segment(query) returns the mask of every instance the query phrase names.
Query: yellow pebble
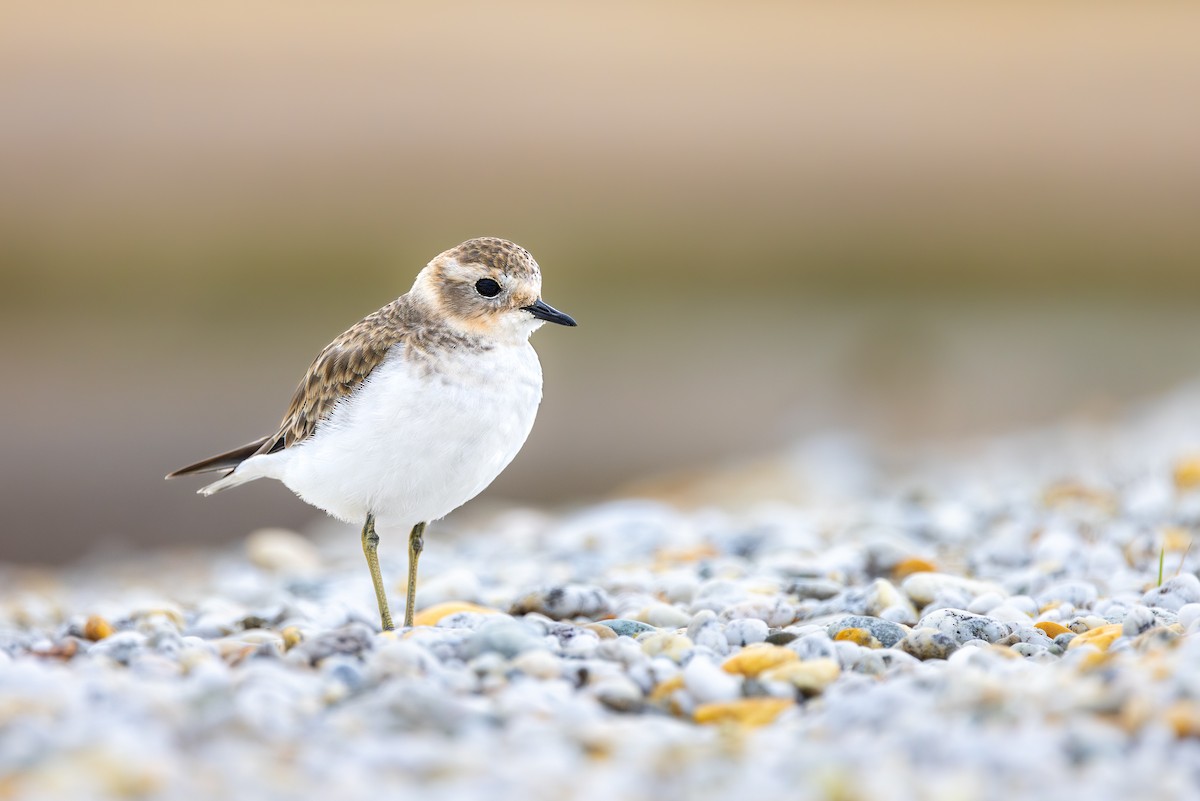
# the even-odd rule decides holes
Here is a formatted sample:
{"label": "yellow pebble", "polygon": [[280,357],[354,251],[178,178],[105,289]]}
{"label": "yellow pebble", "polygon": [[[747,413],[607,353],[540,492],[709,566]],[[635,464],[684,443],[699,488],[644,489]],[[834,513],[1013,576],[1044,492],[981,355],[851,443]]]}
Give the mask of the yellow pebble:
{"label": "yellow pebble", "polygon": [[1179,460],[1173,467],[1173,478],[1176,488],[1180,490],[1189,490],[1200,488],[1200,454]]}
{"label": "yellow pebble", "polygon": [[756,677],[764,671],[789,662],[799,661],[798,654],[794,651],[778,646],[767,644],[760,644],[747,647],[724,662],[722,666],[726,672],[738,674],[749,677]]}
{"label": "yellow pebble", "polygon": [[1084,674],[1106,667],[1113,659],[1113,655],[1105,651],[1099,651],[1088,649],[1079,663],[1079,672]]}
{"label": "yellow pebble", "polygon": [[84,627],[84,635],[86,639],[93,641],[98,641],[112,635],[113,629],[110,623],[102,617],[97,615],[92,615],[87,620]]}
{"label": "yellow pebble", "polygon": [[771,723],[783,712],[794,705],[792,700],[779,698],[757,697],[732,701],[703,704],[696,708],[693,715],[695,722],[703,724],[721,724],[732,723],[750,726],[761,726]]}
{"label": "yellow pebble", "polygon": [[1192,546],[1192,534],[1187,529],[1173,526],[1164,529],[1162,533],[1163,537],[1162,542],[1163,549],[1168,552],[1188,551]]}
{"label": "yellow pebble", "polygon": [[667,699],[670,695],[684,686],[682,673],[657,684],[653,689],[649,697],[651,702],[658,704]]}
{"label": "yellow pebble", "polygon": [[1097,627],[1076,636],[1068,645],[1068,649],[1073,649],[1087,645],[1091,646],[1101,651],[1107,651],[1111,645],[1123,632],[1123,626],[1119,624],[1111,624]]}
{"label": "yellow pebble", "polygon": [[303,639],[303,635],[297,626],[288,626],[281,631],[281,635],[285,651],[289,650],[300,643]]}
{"label": "yellow pebble", "polygon": [[680,662],[684,655],[693,647],[693,643],[686,635],[667,632],[647,634],[638,641],[644,653],[651,657],[664,656],[676,662]]}
{"label": "yellow pebble", "polygon": [[847,628],[840,631],[834,636],[834,640],[843,641],[849,641],[864,647],[876,649],[882,647],[882,643],[875,638],[870,632],[865,629],[859,628]]}
{"label": "yellow pebble", "polygon": [[1200,737],[1200,703],[1193,701],[1178,701],[1166,710],[1165,717],[1166,724],[1175,732],[1177,737]]}
{"label": "yellow pebble", "polygon": [[933,563],[927,560],[917,557],[910,557],[900,561],[894,566],[892,572],[893,578],[898,581],[912,574],[922,572],[937,572],[937,566]]}
{"label": "yellow pebble", "polygon": [[792,684],[799,690],[807,694],[820,693],[839,677],[841,670],[837,661],[830,659],[816,659],[812,660],[786,663],[763,672],[759,678],[765,681],[780,681]]}
{"label": "yellow pebble", "polygon": [[597,623],[584,624],[583,628],[591,631],[597,635],[602,640],[613,639],[617,639],[619,635],[611,628]]}
{"label": "yellow pebble", "polygon": [[469,612],[483,614],[497,614],[499,610],[478,605],[473,603],[460,601],[450,601],[432,606],[417,612],[414,617],[414,626],[435,626],[444,618],[456,613]]}
{"label": "yellow pebble", "polygon": [[1034,627],[1039,629],[1049,637],[1053,639],[1065,633],[1071,633],[1071,630],[1058,623],[1050,621],[1043,621],[1034,624]]}

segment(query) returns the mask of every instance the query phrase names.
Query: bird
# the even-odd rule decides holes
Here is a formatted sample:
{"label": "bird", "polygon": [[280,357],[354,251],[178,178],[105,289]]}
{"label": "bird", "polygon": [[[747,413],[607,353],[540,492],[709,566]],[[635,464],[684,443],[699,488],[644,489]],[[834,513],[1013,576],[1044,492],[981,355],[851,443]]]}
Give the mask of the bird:
{"label": "bird", "polygon": [[419,272],[410,290],[349,328],[321,351],[302,378],[278,427],[269,435],[171,472],[166,479],[213,473],[225,474],[197,491],[206,496],[262,478],[279,480],[304,501],[345,522],[361,524],[361,542],[374,587],[383,631],[394,629],[379,565],[377,522],[382,529],[408,530],[408,576],[404,627],[413,626],[418,563],[427,526],[478,495],[509,465],[528,438],[542,397],[542,369],[529,339],[545,323],[574,327],[577,321],[541,300],[541,269],[528,250],[500,237],[470,239],[438,255]]}

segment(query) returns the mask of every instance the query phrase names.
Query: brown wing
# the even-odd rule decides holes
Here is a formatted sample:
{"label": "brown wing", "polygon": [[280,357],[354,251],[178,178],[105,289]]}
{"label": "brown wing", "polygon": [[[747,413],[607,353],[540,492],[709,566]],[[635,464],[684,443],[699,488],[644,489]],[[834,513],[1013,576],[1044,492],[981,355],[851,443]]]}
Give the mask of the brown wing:
{"label": "brown wing", "polygon": [[260,447],[259,453],[274,452],[303,441],[313,434],[318,424],[330,414],[337,401],[355,391],[363,381],[383,360],[391,348],[402,340],[406,331],[401,303],[397,301],[367,317],[334,340],[317,356],[296,390],[278,432]]}
{"label": "brown wing", "polygon": [[294,394],[290,405],[279,428],[275,433],[228,452],[211,457],[169,474],[167,478],[206,472],[232,471],[243,461],[255,455],[275,452],[304,440],[312,434],[320,422],[331,412],[338,400],[352,393],[383,360],[391,348],[411,334],[422,335],[416,314],[407,301],[407,295],[365,318],[333,341],[315,359]]}

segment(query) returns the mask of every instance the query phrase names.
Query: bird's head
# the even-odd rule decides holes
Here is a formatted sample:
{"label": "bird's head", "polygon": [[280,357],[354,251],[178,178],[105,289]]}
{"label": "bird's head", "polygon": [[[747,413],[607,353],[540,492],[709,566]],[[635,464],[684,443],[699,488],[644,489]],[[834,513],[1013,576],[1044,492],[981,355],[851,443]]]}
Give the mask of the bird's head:
{"label": "bird's head", "polygon": [[541,301],[541,276],[539,266],[527,250],[504,239],[486,237],[469,240],[437,256],[420,272],[411,293],[449,326],[472,334],[503,339],[526,338],[545,322],[575,327],[576,321]]}

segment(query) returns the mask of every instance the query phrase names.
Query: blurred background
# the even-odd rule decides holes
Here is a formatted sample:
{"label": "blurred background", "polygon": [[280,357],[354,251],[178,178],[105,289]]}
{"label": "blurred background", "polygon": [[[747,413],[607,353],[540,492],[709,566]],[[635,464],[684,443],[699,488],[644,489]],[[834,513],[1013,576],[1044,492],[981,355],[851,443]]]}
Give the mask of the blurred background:
{"label": "blurred background", "polygon": [[543,411],[527,447],[485,496],[552,505],[602,496],[643,478],[767,453],[822,431],[845,430],[897,447],[1110,413],[1200,373],[1200,5],[1179,3],[995,4],[602,3],[64,3],[7,1],[0,13],[0,427],[0,561],[59,562],[117,547],[190,544],[238,538],[259,525],[302,525],[317,513],[267,481],[201,501],[194,481],[162,482],[166,471],[272,431],[308,362],[336,333],[404,291],[431,256],[473,235],[503,235],[529,248],[543,267],[545,299],[580,319],[578,330],[543,330],[535,337],[547,378]]}

